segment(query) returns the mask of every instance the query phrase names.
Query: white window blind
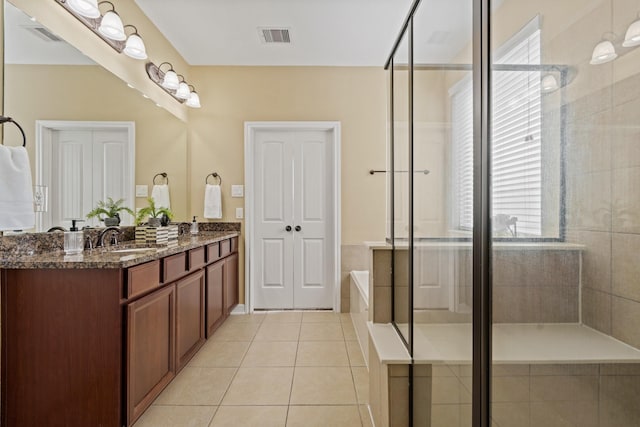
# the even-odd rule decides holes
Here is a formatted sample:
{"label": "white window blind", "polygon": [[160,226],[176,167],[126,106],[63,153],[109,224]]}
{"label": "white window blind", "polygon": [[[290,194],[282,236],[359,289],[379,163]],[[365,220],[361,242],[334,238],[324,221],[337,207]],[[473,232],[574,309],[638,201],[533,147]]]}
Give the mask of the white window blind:
{"label": "white window blind", "polygon": [[[542,219],[541,120],[540,71],[501,69],[498,65],[493,72],[492,163],[491,175],[492,183],[492,215],[504,214],[510,217],[517,217],[518,236],[527,237],[542,236]],[[459,229],[470,230],[473,225],[473,139],[472,80],[468,78],[461,81],[450,89],[452,116],[452,130],[455,201],[455,220]],[[525,65],[540,64],[540,31],[537,18],[498,50],[495,63],[510,68]]]}

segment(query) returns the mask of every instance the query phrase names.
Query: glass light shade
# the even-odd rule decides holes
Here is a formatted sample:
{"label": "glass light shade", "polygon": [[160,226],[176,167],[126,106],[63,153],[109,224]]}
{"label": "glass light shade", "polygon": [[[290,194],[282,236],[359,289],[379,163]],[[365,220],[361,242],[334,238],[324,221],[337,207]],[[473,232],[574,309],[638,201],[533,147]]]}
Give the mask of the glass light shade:
{"label": "glass light shade", "polygon": [[131,34],[127,39],[125,47],[123,50],[123,53],[132,58],[142,60],[147,59],[146,48],[142,39],[139,35],[135,34]]}
{"label": "glass light shade", "polygon": [[119,41],[123,41],[127,38],[124,30],[122,21],[118,14],[112,11],[108,11],[103,17],[99,27],[98,32],[109,39]]}
{"label": "glass light shade", "polygon": [[180,99],[185,99],[183,100],[189,99],[189,98],[191,94],[190,90],[188,86],[185,82],[181,82],[175,94],[176,97]]}
{"label": "glass light shade", "polygon": [[100,16],[100,11],[98,7],[97,0],[68,0],[68,5],[73,11],[82,16],[89,18],[95,19]]}
{"label": "glass light shade", "polygon": [[558,89],[559,87],[556,77],[550,74],[546,74],[542,79],[541,84],[541,89],[543,93],[549,93],[554,91]]}
{"label": "glass light shade", "polygon": [[200,108],[201,106],[199,96],[195,91],[191,92],[189,97],[187,101],[186,100],[186,105],[192,108]]}
{"label": "glass light shade", "polygon": [[637,20],[631,24],[628,28],[626,33],[624,42],[622,44],[623,47],[634,47],[640,45],[640,20]]}
{"label": "glass light shade", "polygon": [[611,61],[617,58],[617,54],[613,45],[611,41],[605,40],[597,44],[594,49],[592,54],[592,58],[590,62],[591,65],[597,65],[606,63]]}
{"label": "glass light shade", "polygon": [[170,90],[174,90],[178,89],[180,83],[177,75],[174,70],[170,70],[165,73],[164,78],[161,84],[162,86],[163,87]]}

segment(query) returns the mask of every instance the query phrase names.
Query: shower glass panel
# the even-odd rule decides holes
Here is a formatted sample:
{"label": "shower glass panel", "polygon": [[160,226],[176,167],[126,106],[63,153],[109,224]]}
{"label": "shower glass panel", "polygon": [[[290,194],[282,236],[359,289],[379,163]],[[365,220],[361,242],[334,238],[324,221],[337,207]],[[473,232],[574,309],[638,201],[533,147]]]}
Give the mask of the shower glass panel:
{"label": "shower glass panel", "polygon": [[[491,23],[492,74],[491,149],[493,340],[492,392],[491,417],[496,426],[525,426],[628,427],[640,425],[640,407],[637,400],[640,390],[640,269],[637,255],[640,249],[640,115],[640,49],[624,37],[630,25],[637,20],[640,4],[636,1],[610,0],[602,1],[531,2],[504,0],[493,5]],[[608,38],[618,58],[592,57],[595,45]]]}
{"label": "shower glass panel", "polygon": [[389,157],[393,163],[392,171],[393,201],[393,222],[392,226],[393,234],[393,273],[394,277],[393,298],[393,321],[408,345],[411,340],[409,329],[410,305],[409,296],[409,260],[407,256],[407,249],[409,234],[409,207],[410,195],[408,165],[410,147],[410,28],[402,38],[398,47],[392,59],[392,88],[393,108],[392,112],[393,122],[391,152]]}

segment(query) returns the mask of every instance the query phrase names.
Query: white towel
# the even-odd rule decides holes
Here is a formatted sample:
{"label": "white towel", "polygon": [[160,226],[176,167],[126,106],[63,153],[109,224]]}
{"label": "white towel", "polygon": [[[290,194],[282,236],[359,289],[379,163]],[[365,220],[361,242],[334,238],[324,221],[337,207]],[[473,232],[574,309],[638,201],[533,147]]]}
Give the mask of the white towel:
{"label": "white towel", "polygon": [[218,185],[207,184],[205,189],[204,208],[204,218],[213,219],[222,219],[221,187]]}
{"label": "white towel", "polygon": [[161,185],[153,185],[152,192],[151,196],[154,200],[156,208],[164,207],[165,208],[170,209],[170,200],[169,189],[168,185],[165,184]]}
{"label": "white towel", "polygon": [[0,144],[0,231],[17,230],[25,230],[33,228],[35,223],[35,215],[34,210],[32,180],[28,153],[24,147],[11,147]]}

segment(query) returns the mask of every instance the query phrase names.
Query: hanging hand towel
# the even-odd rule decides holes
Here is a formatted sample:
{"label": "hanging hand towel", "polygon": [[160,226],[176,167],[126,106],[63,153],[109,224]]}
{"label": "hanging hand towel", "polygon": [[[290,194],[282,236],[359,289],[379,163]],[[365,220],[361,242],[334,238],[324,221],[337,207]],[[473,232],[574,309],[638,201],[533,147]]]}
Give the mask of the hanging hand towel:
{"label": "hanging hand towel", "polygon": [[222,219],[221,193],[221,189],[219,185],[207,184],[205,189],[204,210],[204,218],[213,219]]}
{"label": "hanging hand towel", "polygon": [[169,189],[168,185],[165,184],[161,185],[153,185],[151,197],[154,199],[155,204],[157,208],[163,207],[169,209],[170,209],[170,200]]}
{"label": "hanging hand towel", "polygon": [[9,147],[0,144],[0,231],[17,230],[25,230],[33,228],[35,223],[35,217],[33,201],[33,193],[31,173],[29,159],[26,149],[22,146],[16,147]]}

